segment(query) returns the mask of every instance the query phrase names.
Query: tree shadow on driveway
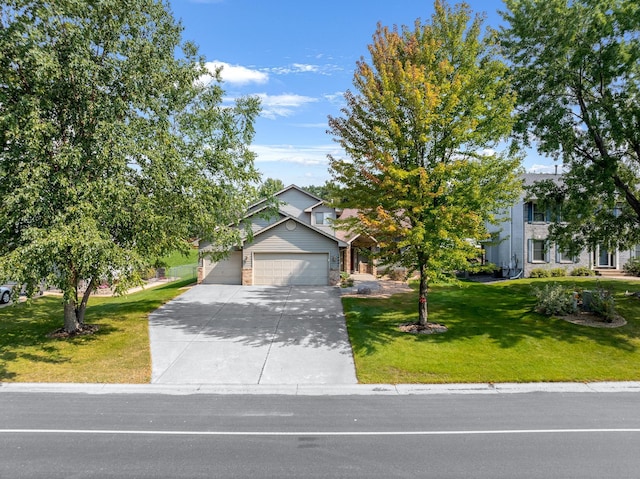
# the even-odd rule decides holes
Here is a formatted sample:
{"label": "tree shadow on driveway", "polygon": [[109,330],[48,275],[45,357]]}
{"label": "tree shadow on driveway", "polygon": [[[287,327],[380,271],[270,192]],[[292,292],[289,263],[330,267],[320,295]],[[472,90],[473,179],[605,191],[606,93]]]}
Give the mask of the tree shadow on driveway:
{"label": "tree shadow on driveway", "polygon": [[153,312],[148,319],[153,368],[152,382],[224,382],[256,384],[267,380],[272,383],[311,382],[316,381],[324,383],[333,380],[355,383],[355,371],[339,291],[332,287],[258,287],[215,285],[199,285]]}

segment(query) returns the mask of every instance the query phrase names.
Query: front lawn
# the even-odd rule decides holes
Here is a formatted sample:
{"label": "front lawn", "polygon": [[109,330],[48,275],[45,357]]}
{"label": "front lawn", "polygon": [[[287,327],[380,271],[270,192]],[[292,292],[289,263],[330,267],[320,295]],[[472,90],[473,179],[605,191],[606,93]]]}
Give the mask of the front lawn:
{"label": "front lawn", "polygon": [[[417,293],[398,294],[388,299],[364,298],[343,298],[349,333],[354,353],[358,380],[362,383],[407,383],[502,382],[640,380],[640,299],[624,295],[625,291],[640,291],[640,282],[619,280],[600,281],[599,285],[614,290],[618,312],[629,324],[616,329],[602,329],[575,325],[556,318],[548,318],[533,311],[536,299],[530,294],[533,286],[553,281],[548,279],[527,279],[496,283],[463,283],[459,286],[437,285],[430,289],[429,304],[429,321],[446,325],[449,332],[432,335],[415,335],[399,332],[397,324],[417,320]],[[596,280],[591,277],[554,279],[585,289],[596,287]]]}
{"label": "front lawn", "polygon": [[33,300],[31,304],[23,303],[0,308],[0,381],[11,382],[150,383],[151,363],[148,330],[148,314],[183,291],[192,280],[173,283],[121,297],[91,297],[87,310],[85,322],[98,325],[100,329],[96,334],[66,339],[50,339],[47,335],[63,325],[63,307],[60,296],[46,296]]}

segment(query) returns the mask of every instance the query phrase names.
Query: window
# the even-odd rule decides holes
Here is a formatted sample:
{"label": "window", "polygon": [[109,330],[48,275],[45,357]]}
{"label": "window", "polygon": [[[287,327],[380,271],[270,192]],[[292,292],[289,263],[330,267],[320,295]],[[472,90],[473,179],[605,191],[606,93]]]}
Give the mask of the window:
{"label": "window", "polygon": [[528,222],[549,222],[549,213],[545,206],[544,208],[536,202],[528,202]]}
{"label": "window", "polygon": [[562,249],[557,248],[556,253],[556,262],[559,263],[571,263],[575,262],[575,257],[566,252],[561,250]]}
{"label": "window", "polygon": [[332,219],[332,213],[328,212],[316,212],[315,215],[316,221],[316,225],[327,225],[329,224],[329,220]]}
{"label": "window", "polygon": [[548,263],[549,259],[547,243],[548,242],[544,240],[530,239],[528,241],[528,258],[530,263]]}
{"label": "window", "polygon": [[622,215],[622,206],[621,204],[617,204],[614,206],[613,213],[614,217],[618,218],[619,217]]}

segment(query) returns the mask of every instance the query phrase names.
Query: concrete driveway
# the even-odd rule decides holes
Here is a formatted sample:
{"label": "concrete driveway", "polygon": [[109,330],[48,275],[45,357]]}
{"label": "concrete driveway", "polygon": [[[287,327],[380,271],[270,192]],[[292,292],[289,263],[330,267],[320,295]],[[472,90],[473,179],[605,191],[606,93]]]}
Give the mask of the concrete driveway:
{"label": "concrete driveway", "polygon": [[348,337],[338,288],[312,286],[272,287],[217,285],[197,285],[151,314],[149,321],[152,362],[152,383],[165,384],[357,384],[351,348]]}

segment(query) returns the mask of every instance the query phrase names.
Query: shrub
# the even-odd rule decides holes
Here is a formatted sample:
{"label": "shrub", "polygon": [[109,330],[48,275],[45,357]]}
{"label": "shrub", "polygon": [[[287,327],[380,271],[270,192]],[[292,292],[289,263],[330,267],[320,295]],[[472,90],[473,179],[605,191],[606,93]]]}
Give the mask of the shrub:
{"label": "shrub", "polygon": [[536,268],[530,271],[530,278],[547,278],[551,277],[551,270],[542,268]]}
{"label": "shrub", "polygon": [[567,270],[566,272],[566,268],[558,267],[559,268],[554,268],[550,270],[549,270],[551,277],[562,277],[566,276]]}
{"label": "shrub", "polygon": [[385,273],[391,281],[405,281],[407,278],[407,268],[396,267],[395,268],[391,268],[387,269]]}
{"label": "shrub", "polygon": [[341,284],[340,284],[342,288],[352,287],[354,284],[354,279],[350,277],[349,273],[345,272],[341,272],[340,276],[341,278]]}
{"label": "shrub", "polygon": [[[612,322],[615,318],[617,314],[615,306],[615,300],[610,290],[605,289],[601,287],[598,287],[590,291],[591,295],[589,305],[590,311],[602,317],[607,322]],[[583,300],[584,298],[584,292],[583,294]]]}
{"label": "shrub", "polygon": [[155,268],[151,267],[146,267],[148,268],[143,269],[140,271],[140,275],[141,279],[145,280],[149,280],[155,278],[157,272]]}
{"label": "shrub", "polygon": [[548,316],[557,315],[565,315],[573,313],[577,311],[577,303],[574,291],[560,284],[554,283],[550,283],[538,288],[534,288],[533,294],[537,297],[536,311]]}
{"label": "shrub", "polygon": [[634,257],[636,258],[632,258],[623,266],[623,270],[628,274],[635,276],[640,276],[640,257]]}
{"label": "shrub", "polygon": [[571,276],[594,276],[596,272],[587,267],[575,267],[571,272]]}

